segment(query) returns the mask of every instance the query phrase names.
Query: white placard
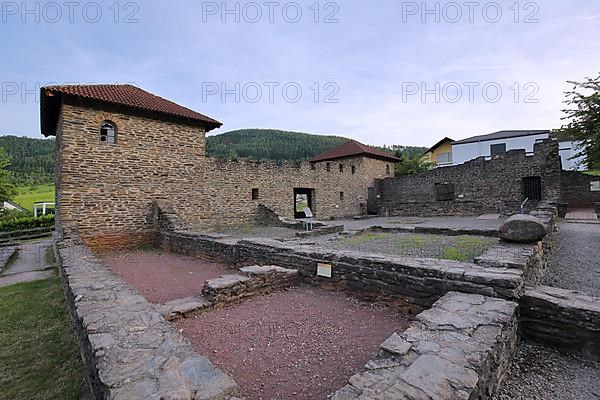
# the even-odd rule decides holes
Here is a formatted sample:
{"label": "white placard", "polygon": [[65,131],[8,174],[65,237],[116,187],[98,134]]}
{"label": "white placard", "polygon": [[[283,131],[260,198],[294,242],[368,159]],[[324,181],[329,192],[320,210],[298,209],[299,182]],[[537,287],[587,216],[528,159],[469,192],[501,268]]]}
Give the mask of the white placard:
{"label": "white placard", "polygon": [[318,263],[317,266],[317,276],[331,278],[332,276],[332,264]]}
{"label": "white placard", "polygon": [[593,181],[591,182],[590,183],[590,191],[600,191],[600,181]]}

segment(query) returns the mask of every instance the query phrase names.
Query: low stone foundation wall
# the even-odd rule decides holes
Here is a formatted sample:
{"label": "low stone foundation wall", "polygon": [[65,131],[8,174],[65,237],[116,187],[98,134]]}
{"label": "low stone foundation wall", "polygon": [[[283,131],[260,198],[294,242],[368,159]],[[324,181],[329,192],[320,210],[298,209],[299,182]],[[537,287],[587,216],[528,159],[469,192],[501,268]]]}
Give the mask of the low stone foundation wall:
{"label": "low stone foundation wall", "polygon": [[[405,312],[416,313],[428,308],[444,294],[449,291],[459,291],[509,299],[515,299],[520,296],[523,286],[522,271],[513,268],[499,267],[486,267],[474,264],[447,260],[405,258],[349,251],[340,251],[318,250],[297,244],[266,239],[240,240],[226,239],[188,232],[162,232],[164,250],[187,255],[211,258],[234,265],[247,265],[251,264],[278,265],[297,269],[303,281],[328,288],[353,291],[357,296],[370,301],[382,302],[397,307]],[[332,265],[332,278],[316,277],[318,263]]]}
{"label": "low stone foundation wall", "polygon": [[482,266],[491,267],[502,267],[518,269],[522,271],[524,280],[527,285],[535,285],[541,282],[547,266],[549,257],[551,237],[547,238],[533,245],[525,244],[510,243],[502,241],[486,250],[483,254],[475,258],[475,263]]}
{"label": "low stone foundation wall", "polygon": [[191,344],[182,336],[157,312],[156,308],[113,273],[84,246],[67,246],[60,242],[55,247],[61,277],[65,290],[68,306],[80,341],[95,400],[156,399],[181,399],[192,400],[227,399],[238,388],[233,379],[213,366],[208,359],[193,352]]}
{"label": "low stone foundation wall", "polygon": [[261,294],[266,294],[294,286],[298,283],[298,271],[275,266],[250,266],[241,268],[239,271],[245,275],[232,274],[223,276],[219,278],[207,281],[203,287],[202,294],[214,307],[218,308],[241,301],[241,300]]}
{"label": "low stone foundation wall", "polygon": [[370,231],[373,232],[394,232],[405,233],[428,234],[432,234],[452,236],[469,235],[492,237],[498,237],[498,229],[453,228],[437,227],[416,226],[410,227],[401,227],[403,226],[393,227],[373,226],[364,230],[366,232]]}
{"label": "low stone foundation wall", "polygon": [[489,399],[503,379],[517,346],[517,303],[478,295],[450,292],[435,303],[432,308],[419,314],[411,326],[401,334],[395,333],[382,344],[378,356],[366,364],[366,371],[352,376],[348,384],[333,396],[331,400],[386,399],[433,399],[444,400],[467,399]]}
{"label": "low stone foundation wall", "polygon": [[557,348],[561,350],[582,355],[595,360],[600,360],[600,298],[594,298],[574,291],[545,286],[537,286],[526,289],[520,303],[521,325],[521,332],[524,338]]}

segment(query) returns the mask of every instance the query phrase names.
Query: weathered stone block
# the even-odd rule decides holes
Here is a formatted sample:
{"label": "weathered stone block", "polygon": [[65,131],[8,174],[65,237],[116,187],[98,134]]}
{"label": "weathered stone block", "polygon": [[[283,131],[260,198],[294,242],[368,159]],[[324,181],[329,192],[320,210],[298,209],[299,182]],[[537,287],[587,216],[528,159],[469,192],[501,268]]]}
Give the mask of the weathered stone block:
{"label": "weathered stone block", "polygon": [[510,242],[527,243],[534,243],[543,239],[547,233],[547,229],[542,220],[534,216],[525,214],[517,214],[508,218],[501,226],[499,230],[499,237]]}
{"label": "weathered stone block", "polygon": [[520,301],[521,324],[521,331],[525,338],[555,347],[561,350],[581,355],[594,360],[600,360],[600,298],[591,297],[576,291],[545,286],[528,287]]}

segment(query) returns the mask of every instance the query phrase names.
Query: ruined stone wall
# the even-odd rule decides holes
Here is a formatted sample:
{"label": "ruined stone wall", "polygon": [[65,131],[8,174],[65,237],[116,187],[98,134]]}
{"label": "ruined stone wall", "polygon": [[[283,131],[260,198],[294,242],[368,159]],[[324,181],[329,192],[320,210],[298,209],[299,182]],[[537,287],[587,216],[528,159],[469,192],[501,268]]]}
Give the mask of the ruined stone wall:
{"label": "ruined stone wall", "polygon": [[[146,116],[121,113],[110,109],[100,109],[73,103],[64,103],[57,131],[56,197],[59,237],[66,239],[79,237],[92,248],[125,247],[152,242],[154,233],[153,204],[155,200],[168,200],[185,225],[196,230],[216,225],[233,225],[254,222],[259,218],[259,204],[265,205],[283,217],[294,218],[294,188],[314,189],[314,213],[317,218],[326,219],[359,215],[366,211],[368,187],[373,186],[375,178],[384,178],[388,169],[393,172],[393,163],[362,157],[356,157],[327,162],[280,162],[222,161],[205,157],[205,134],[201,128],[173,122],[160,121]],[[114,122],[117,127],[117,144],[100,143],[99,130],[101,122],[106,120]],[[252,200],[252,189],[258,189],[258,199]]]}
{"label": "ruined stone wall", "polygon": [[[302,280],[307,283],[321,286],[327,289],[346,290],[367,301],[382,302],[406,312],[414,314],[428,308],[445,293],[452,290],[508,299],[517,299],[523,288],[523,271],[518,268],[491,267],[449,260],[427,259],[387,256],[351,251],[333,250],[320,250],[298,244],[267,239],[232,240],[228,238],[191,232],[161,232],[159,247],[169,252],[213,260],[231,265],[278,265],[298,270]],[[332,278],[323,278],[316,276],[318,262],[332,265]]]}
{"label": "ruined stone wall", "polygon": [[[196,219],[191,209],[180,209],[187,220],[193,221],[201,226],[213,224],[216,214],[220,224],[230,224],[256,221],[259,203],[265,205],[282,217],[294,218],[294,188],[314,189],[313,204],[312,210],[316,217],[324,220],[358,215],[366,213],[368,188],[373,186],[375,178],[386,177],[386,164],[393,172],[393,164],[365,157],[355,157],[313,164],[309,162],[271,161],[256,162],[248,161],[226,161],[208,158],[204,173],[207,193],[205,201],[213,213]],[[252,201],[252,189],[258,189],[258,199]]]}
{"label": "ruined stone wall", "polygon": [[545,286],[535,286],[526,289],[520,301],[521,333],[527,339],[557,348],[563,351],[575,353],[594,360],[600,360],[600,298],[591,297],[576,291]]}
{"label": "ruined stone wall", "polygon": [[403,332],[392,334],[380,347],[379,353],[365,365],[365,371],[350,377],[348,384],[334,394],[331,400],[386,399],[492,399],[495,391],[499,387],[516,351],[518,341],[517,328],[517,303],[473,294],[449,292],[436,302],[432,308],[419,314],[409,328]]}
{"label": "ruined stone wall", "polygon": [[234,399],[229,396],[237,392],[237,385],[232,378],[212,365],[209,359],[194,352],[191,343],[186,339],[161,316],[157,309],[113,272],[84,246],[71,246],[63,242],[57,242],[55,248],[61,280],[65,289],[66,301],[82,351],[94,400],[123,399],[186,399],[191,400],[214,399]]}
{"label": "ruined stone wall", "polygon": [[[522,178],[536,176],[541,177],[542,201],[558,202],[560,194],[560,161],[558,151],[558,142],[535,143],[534,155],[527,156],[524,150],[511,150],[500,157],[489,160],[479,158],[457,166],[438,168],[421,174],[404,176],[379,180],[376,185],[378,194],[377,205],[382,214],[397,215],[465,215],[499,211],[509,213],[518,210],[522,201],[524,200]],[[454,186],[454,200],[439,201],[436,192],[436,184],[450,183]]]}
{"label": "ruined stone wall", "polygon": [[591,182],[600,182],[600,176],[595,176],[587,175],[577,171],[562,171],[561,182],[561,202],[566,203],[569,208],[588,208],[593,209],[596,203],[600,203],[600,191],[591,191]]}

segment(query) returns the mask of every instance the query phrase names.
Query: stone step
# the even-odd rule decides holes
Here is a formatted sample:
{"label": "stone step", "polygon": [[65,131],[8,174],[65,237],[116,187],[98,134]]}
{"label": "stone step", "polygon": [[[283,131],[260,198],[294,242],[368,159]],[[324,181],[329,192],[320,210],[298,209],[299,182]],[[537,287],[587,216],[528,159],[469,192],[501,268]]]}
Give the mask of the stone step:
{"label": "stone step", "polygon": [[294,269],[289,269],[274,265],[270,265],[264,266],[255,265],[253,266],[243,267],[239,269],[243,274],[251,276],[256,276],[272,274],[278,274],[291,276],[298,275],[298,271]]}
{"label": "stone step", "polygon": [[171,321],[181,318],[189,317],[192,314],[207,308],[213,304],[204,297],[199,296],[195,297],[189,297],[170,301],[158,307],[158,309],[161,314],[166,320]]}
{"label": "stone step", "polygon": [[250,278],[242,275],[236,274],[227,274],[215,279],[209,280],[205,282],[204,288],[208,291],[214,291],[226,288],[229,288],[248,281]]}

